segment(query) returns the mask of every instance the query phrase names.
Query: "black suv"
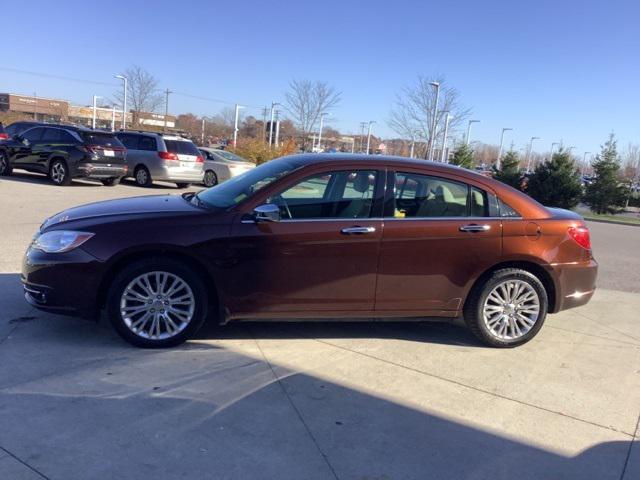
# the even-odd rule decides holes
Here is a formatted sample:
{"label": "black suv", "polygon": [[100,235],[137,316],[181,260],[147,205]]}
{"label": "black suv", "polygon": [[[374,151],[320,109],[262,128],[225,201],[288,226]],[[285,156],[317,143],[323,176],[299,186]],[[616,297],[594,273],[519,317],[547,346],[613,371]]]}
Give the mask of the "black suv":
{"label": "black suv", "polygon": [[47,174],[55,185],[69,185],[72,178],[82,177],[99,179],[104,185],[110,186],[117,185],[127,173],[126,150],[122,144],[112,133],[75,126],[48,124],[33,127],[12,136],[9,140],[0,143],[0,176],[6,176],[12,173],[13,168],[18,168],[33,172]]}

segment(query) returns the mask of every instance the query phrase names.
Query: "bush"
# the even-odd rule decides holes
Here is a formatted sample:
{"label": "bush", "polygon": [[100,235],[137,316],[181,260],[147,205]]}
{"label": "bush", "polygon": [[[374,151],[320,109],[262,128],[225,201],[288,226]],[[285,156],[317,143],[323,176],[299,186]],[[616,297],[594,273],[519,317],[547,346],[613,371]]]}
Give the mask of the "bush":
{"label": "bush", "polygon": [[470,169],[474,167],[473,151],[467,144],[463,144],[455,151],[450,163],[452,164],[460,166],[460,167]]}
{"label": "bush", "polygon": [[569,153],[565,150],[561,150],[554,154],[551,160],[537,166],[533,174],[529,180],[526,193],[544,205],[552,207],[558,207],[568,209],[574,208],[579,203],[582,193],[582,188],[579,173],[572,160]]}
{"label": "bush", "polygon": [[628,187],[621,183],[621,179],[620,165],[617,150],[617,144],[612,133],[598,155],[596,161],[592,165],[594,171],[595,177],[594,181],[587,186],[585,196],[585,201],[592,211],[599,214],[608,213],[615,213],[621,210],[625,205],[630,193]]}
{"label": "bush", "polygon": [[231,146],[229,150],[246,159],[259,165],[270,160],[295,153],[298,151],[295,141],[291,139],[286,141],[277,147],[273,146],[270,150],[269,144],[258,139],[247,138],[237,140],[237,146],[234,150]]}
{"label": "bush", "polygon": [[500,170],[493,166],[493,177],[498,180],[517,189],[521,190],[522,176],[519,170],[519,161],[518,154],[513,151],[508,151],[502,160]]}

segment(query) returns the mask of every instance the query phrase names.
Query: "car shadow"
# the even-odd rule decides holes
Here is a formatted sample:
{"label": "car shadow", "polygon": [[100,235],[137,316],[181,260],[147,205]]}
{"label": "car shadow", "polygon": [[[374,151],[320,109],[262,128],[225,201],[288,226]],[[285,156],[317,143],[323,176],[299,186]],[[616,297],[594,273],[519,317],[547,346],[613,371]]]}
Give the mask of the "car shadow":
{"label": "car shadow", "polygon": [[[13,170],[12,175],[0,177],[0,181],[16,182],[20,183],[37,184],[53,187],[58,187],[52,183],[46,175],[17,170]],[[102,183],[96,180],[86,179],[73,179],[69,186],[74,187],[82,186],[87,187],[103,187]]]}

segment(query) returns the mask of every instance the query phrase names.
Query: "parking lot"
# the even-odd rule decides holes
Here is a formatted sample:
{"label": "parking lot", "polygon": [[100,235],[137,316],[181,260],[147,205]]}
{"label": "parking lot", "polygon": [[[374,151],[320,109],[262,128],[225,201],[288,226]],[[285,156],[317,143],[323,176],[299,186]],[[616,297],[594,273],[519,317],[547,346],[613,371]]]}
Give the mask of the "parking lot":
{"label": "parking lot", "polygon": [[0,219],[3,233],[0,259],[0,479],[148,478],[308,479],[519,478],[640,479],[640,332],[638,328],[640,305],[640,228],[589,222],[600,270],[598,292],[587,306],[550,316],[535,340],[511,351],[483,348],[467,330],[456,324],[390,323],[235,324],[222,329],[206,326],[196,339],[169,351],[138,350],[121,341],[103,319],[98,323],[41,313],[24,303],[19,278],[21,255],[43,219],[65,208],[87,202],[134,195],[182,193],[171,185],[142,189],[126,183],[112,188],[80,180],[67,187],[54,187],[43,177],[19,172],[0,182]]}

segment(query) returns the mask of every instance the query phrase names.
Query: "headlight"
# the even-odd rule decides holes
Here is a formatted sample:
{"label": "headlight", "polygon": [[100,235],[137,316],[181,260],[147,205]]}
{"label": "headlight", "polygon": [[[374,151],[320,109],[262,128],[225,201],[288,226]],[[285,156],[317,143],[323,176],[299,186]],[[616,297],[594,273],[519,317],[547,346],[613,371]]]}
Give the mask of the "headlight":
{"label": "headlight", "polygon": [[32,248],[41,250],[47,253],[60,253],[69,251],[76,248],[94,236],[94,233],[60,230],[55,230],[38,235],[33,239]]}

